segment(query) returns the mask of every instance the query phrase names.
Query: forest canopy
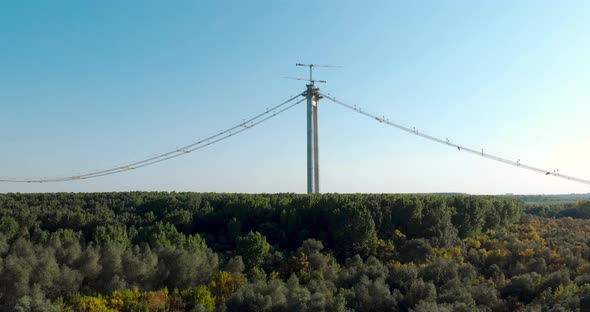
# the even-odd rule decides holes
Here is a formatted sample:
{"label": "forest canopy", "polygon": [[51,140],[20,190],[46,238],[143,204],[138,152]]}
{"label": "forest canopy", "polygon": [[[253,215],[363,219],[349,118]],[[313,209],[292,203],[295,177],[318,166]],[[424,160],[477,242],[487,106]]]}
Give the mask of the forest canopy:
{"label": "forest canopy", "polygon": [[579,309],[590,304],[590,275],[589,251],[586,241],[590,223],[570,218],[550,219],[523,214],[524,202],[514,197],[447,195],[413,195],[331,194],[315,195],[273,194],[251,195],[242,194],[132,192],[128,193],[48,194],[0,194],[0,309],[6,311],[507,311],[537,307],[544,310]]}

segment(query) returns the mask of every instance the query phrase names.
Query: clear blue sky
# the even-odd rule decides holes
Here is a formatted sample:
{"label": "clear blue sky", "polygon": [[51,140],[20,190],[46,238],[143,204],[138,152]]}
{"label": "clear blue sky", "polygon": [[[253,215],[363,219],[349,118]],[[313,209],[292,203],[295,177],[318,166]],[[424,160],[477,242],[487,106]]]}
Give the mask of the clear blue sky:
{"label": "clear blue sky", "polygon": [[[0,3],[0,176],[28,177],[69,175],[125,163],[175,148],[232,125],[303,90],[305,83],[281,78],[285,76],[306,76],[306,70],[294,66],[296,62],[338,64],[345,68],[317,70],[317,78],[329,80],[322,90],[398,122],[467,145],[539,166],[590,179],[590,5],[588,1],[384,1],[367,3],[358,1],[112,1],[63,1],[10,1]],[[589,187],[495,163],[417,138],[323,101],[321,105],[321,187],[324,192],[404,192],[547,193],[590,192]],[[0,192],[157,190],[236,192],[305,192],[306,169],[305,105],[301,106],[257,128],[200,151],[155,166],[113,176],[83,181],[49,184],[0,184]]]}

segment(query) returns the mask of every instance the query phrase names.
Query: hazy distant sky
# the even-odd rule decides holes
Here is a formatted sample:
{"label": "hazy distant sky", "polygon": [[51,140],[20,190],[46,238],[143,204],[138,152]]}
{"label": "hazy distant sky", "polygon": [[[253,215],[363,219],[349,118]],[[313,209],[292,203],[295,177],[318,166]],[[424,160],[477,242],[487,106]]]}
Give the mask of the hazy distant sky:
{"label": "hazy distant sky", "polygon": [[[322,90],[392,120],[465,145],[584,178],[590,178],[590,2],[584,1],[79,1],[7,1],[0,3],[0,176],[28,177],[68,175],[119,164],[173,149],[239,122],[304,90],[304,82],[282,79],[286,76],[307,76],[306,70],[293,65],[298,62],[343,65],[343,69],[318,69],[315,77],[329,81]],[[322,192],[381,192],[553,193],[590,192],[590,187],[522,170],[463,153],[390,128],[324,100],[320,103],[321,183]],[[195,153],[140,170],[91,180],[49,184],[0,184],[0,192],[156,190],[235,192],[306,192],[306,132],[305,105],[301,106],[252,130]]]}

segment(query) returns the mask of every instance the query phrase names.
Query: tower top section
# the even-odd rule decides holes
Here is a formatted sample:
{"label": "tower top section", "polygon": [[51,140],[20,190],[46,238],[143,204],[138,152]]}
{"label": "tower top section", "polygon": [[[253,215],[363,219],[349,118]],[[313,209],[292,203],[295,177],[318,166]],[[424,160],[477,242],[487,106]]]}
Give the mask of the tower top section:
{"label": "tower top section", "polygon": [[309,67],[309,79],[297,78],[290,78],[292,79],[309,81],[308,82],[313,85],[316,82],[320,82],[324,83],[327,81],[321,80],[314,80],[313,77],[313,68],[315,67],[334,68],[342,68],[342,66],[332,65],[309,64],[307,64],[297,63],[296,66]]}

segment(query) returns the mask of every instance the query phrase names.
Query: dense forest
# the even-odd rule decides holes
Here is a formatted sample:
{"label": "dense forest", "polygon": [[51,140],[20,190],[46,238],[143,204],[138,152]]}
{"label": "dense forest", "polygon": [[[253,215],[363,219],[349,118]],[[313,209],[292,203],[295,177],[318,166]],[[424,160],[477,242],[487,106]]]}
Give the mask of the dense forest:
{"label": "dense forest", "polygon": [[530,206],[517,197],[449,195],[338,195],[334,194],[312,195],[280,194],[268,195],[133,192],[129,193],[49,194],[0,194],[0,311],[376,311],[590,311],[590,220],[585,220],[585,212],[590,210],[589,202],[569,203],[567,207]]}

